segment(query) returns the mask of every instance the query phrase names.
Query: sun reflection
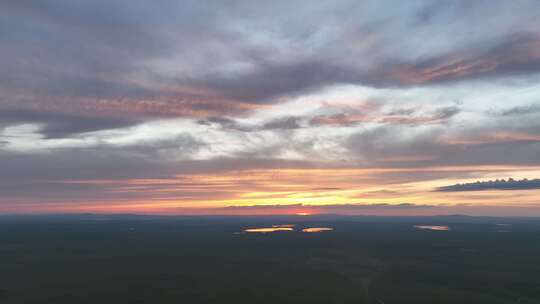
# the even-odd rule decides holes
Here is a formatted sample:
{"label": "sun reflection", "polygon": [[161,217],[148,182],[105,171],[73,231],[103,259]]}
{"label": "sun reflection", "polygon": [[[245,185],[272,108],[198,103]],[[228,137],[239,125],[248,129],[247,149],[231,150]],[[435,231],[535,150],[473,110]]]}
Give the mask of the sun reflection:
{"label": "sun reflection", "polygon": [[304,212],[300,212],[296,213],[296,215],[301,216],[310,216],[311,214],[312,213]]}

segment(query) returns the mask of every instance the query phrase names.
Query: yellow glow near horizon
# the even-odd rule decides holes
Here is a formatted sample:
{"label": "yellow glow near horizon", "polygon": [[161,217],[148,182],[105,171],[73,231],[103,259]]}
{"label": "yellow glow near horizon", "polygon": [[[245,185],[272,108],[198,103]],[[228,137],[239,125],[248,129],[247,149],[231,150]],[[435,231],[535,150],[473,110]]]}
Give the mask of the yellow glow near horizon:
{"label": "yellow glow near horizon", "polygon": [[[540,175],[540,167],[490,166],[457,166],[459,167],[405,168],[385,168],[363,169],[338,168],[326,169],[285,169],[230,171],[219,175],[191,174],[155,179],[51,181],[57,183],[106,186],[114,194],[129,194],[131,199],[113,200],[96,202],[88,201],[71,205],[66,203],[52,203],[26,204],[29,210],[40,211],[97,212],[182,213],[197,209],[201,212],[212,212],[216,208],[234,208],[220,211],[232,213],[245,207],[256,206],[266,208],[259,211],[268,213],[277,212],[301,215],[317,213],[316,209],[306,211],[310,207],[359,204],[364,205],[379,204],[398,205],[402,203],[435,206],[447,206],[452,205],[475,206],[528,207],[537,206],[540,199],[539,192],[534,190],[512,191],[438,192],[433,190],[438,187],[452,184],[505,177],[524,178],[532,178]],[[402,172],[418,174],[425,173],[455,172],[459,176],[446,177],[424,180],[403,178]],[[279,211],[275,206],[294,206],[296,205],[307,206],[297,210]],[[18,204],[18,210],[23,210],[25,204]],[[470,175],[471,170],[475,172],[475,176]]]}

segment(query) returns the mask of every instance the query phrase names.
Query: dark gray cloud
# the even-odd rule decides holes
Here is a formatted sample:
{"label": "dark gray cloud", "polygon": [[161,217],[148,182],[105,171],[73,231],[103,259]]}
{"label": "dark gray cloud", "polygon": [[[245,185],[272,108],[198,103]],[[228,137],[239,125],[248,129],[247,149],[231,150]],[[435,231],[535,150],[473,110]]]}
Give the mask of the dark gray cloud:
{"label": "dark gray cloud", "polygon": [[454,185],[440,187],[436,189],[436,191],[443,192],[452,192],[471,191],[494,190],[527,190],[540,189],[540,179],[536,179],[528,180],[529,179],[518,180],[508,179],[510,180],[501,179],[503,180],[487,181],[480,181],[473,183],[456,184]]}
{"label": "dark gray cloud", "polygon": [[499,41],[495,41],[496,45],[488,49],[474,45],[464,46],[463,50],[453,51],[441,56],[429,58],[420,58],[411,62],[388,59],[381,62],[373,69],[365,71],[347,62],[337,63],[322,56],[301,61],[280,63],[260,61],[256,62],[257,67],[254,71],[238,77],[211,77],[203,79],[195,80],[193,84],[198,87],[215,89],[227,98],[246,102],[274,102],[275,98],[292,95],[318,88],[338,84],[356,84],[380,87],[396,87],[423,84],[428,85],[445,83],[478,78],[493,78],[510,75],[535,74],[540,72],[540,55],[535,51],[540,44],[539,33],[515,33],[507,37],[501,37]]}
{"label": "dark gray cloud", "polygon": [[489,111],[490,114],[497,116],[514,116],[529,115],[536,114],[540,113],[540,104],[531,104],[533,105],[523,106],[512,107],[502,110],[495,111],[493,110]]}
{"label": "dark gray cloud", "polygon": [[47,138],[62,138],[71,136],[82,133],[110,129],[121,128],[137,124],[139,121],[132,119],[112,118],[91,116],[73,115],[69,115],[58,113],[51,113],[14,109],[12,110],[0,110],[0,126],[6,126],[27,123],[41,124],[42,127],[39,132]]}
{"label": "dark gray cloud", "polygon": [[341,66],[326,62],[322,59],[311,59],[306,61],[277,63],[271,62],[256,62],[257,67],[255,71],[237,77],[225,76],[194,80],[193,84],[198,87],[203,88],[211,88],[218,91],[220,95],[235,100],[251,103],[271,103],[276,102],[276,97],[293,96],[302,92],[335,84],[346,83],[362,83],[364,79],[368,82],[370,77],[346,66]]}
{"label": "dark gray cloud", "polygon": [[[186,134],[167,140],[146,142],[142,141],[133,144],[121,146],[103,143],[94,147],[63,149],[55,149],[41,153],[23,153],[0,151],[0,188],[0,203],[13,203],[18,201],[35,202],[56,202],[73,203],[90,201],[109,200],[120,201],[145,197],[171,197],[172,193],[178,197],[182,196],[173,186],[157,182],[153,185],[152,180],[169,179],[174,180],[176,174],[188,172],[205,171],[189,163],[176,162],[171,159],[193,153],[202,147],[201,143]],[[129,180],[146,180],[145,185],[131,186]],[[158,195],[150,190],[157,191],[161,189],[162,193]]]}
{"label": "dark gray cloud", "polygon": [[409,68],[403,67],[397,70],[397,76],[405,82],[416,83],[437,83],[483,77],[489,77],[509,75],[530,74],[538,73],[540,70],[540,55],[536,51],[540,43],[540,39],[538,33],[516,33],[508,37],[504,37],[492,47],[485,50],[479,49],[465,49],[460,52],[448,54],[444,56],[426,59],[416,63]]}
{"label": "dark gray cloud", "polygon": [[206,119],[197,121],[199,124],[206,125],[217,125],[222,128],[227,129],[240,131],[247,132],[251,132],[265,130],[292,130],[301,128],[305,125],[307,126],[307,118],[289,116],[275,119],[265,122],[261,124],[251,125],[243,124],[236,121],[235,119],[226,117],[210,117]]}
{"label": "dark gray cloud", "polygon": [[[505,129],[500,126],[486,129],[469,129],[458,135],[451,135],[446,127],[431,128],[427,130],[412,126],[408,127],[396,126],[384,126],[359,132],[350,136],[344,145],[365,165],[372,166],[389,166],[424,167],[446,165],[534,165],[540,163],[540,137],[536,136],[537,130],[531,122],[524,130],[514,129]],[[451,136],[457,136],[454,140]]]}
{"label": "dark gray cloud", "polygon": [[375,106],[359,109],[349,108],[339,109],[339,113],[324,115],[317,115],[308,120],[311,125],[325,125],[348,126],[359,124],[372,123],[378,123],[402,125],[409,125],[413,126],[418,125],[443,124],[447,124],[451,119],[462,111],[459,106],[448,106],[438,107],[434,109],[424,109],[420,106],[413,108],[406,108],[400,107],[393,109],[381,111],[380,106]]}
{"label": "dark gray cloud", "polygon": [[288,116],[290,117],[286,117],[273,120],[266,123],[262,126],[262,129],[269,130],[275,130],[273,129],[281,130],[298,129],[302,127],[303,123],[303,122],[302,118],[298,117]]}
{"label": "dark gray cloud", "polygon": [[226,117],[210,117],[208,118],[203,120],[199,120],[198,123],[202,125],[216,125],[220,127],[220,128],[232,130],[242,131],[246,131],[246,132],[254,130],[253,127],[248,126],[238,123],[235,119]]}
{"label": "dark gray cloud", "polygon": [[5,181],[55,180],[64,179],[68,180],[87,179],[120,179],[134,177],[153,177],[168,173],[172,174],[174,171],[169,164],[132,152],[127,149],[123,150],[105,149],[71,149],[56,151],[52,153],[29,154],[4,152],[0,153],[0,163],[3,169],[0,175],[0,180]]}
{"label": "dark gray cloud", "polygon": [[[453,4],[440,4],[436,1],[418,1],[405,5],[341,1],[333,5],[321,4],[307,6],[302,2],[274,2],[259,6],[244,1],[206,4],[195,1],[117,2],[60,1],[50,2],[19,1],[2,3],[0,17],[0,64],[3,70],[0,89],[13,95],[24,93],[32,99],[49,96],[48,102],[55,103],[58,98],[71,98],[66,106],[82,112],[86,107],[80,103],[83,98],[99,99],[104,111],[119,111],[114,105],[118,99],[131,100],[123,105],[140,109],[142,100],[150,113],[166,99],[172,108],[177,103],[194,108],[224,101],[244,103],[274,103],[285,97],[335,84],[348,83],[377,86],[395,86],[437,83],[480,77],[535,73],[540,71],[540,60],[535,51],[539,42],[534,23],[534,2],[522,1],[512,7],[524,16],[520,19],[500,14],[508,9],[504,1],[484,2],[473,5],[460,1]],[[448,22],[457,18],[476,36],[485,36],[484,42],[459,36],[462,27]],[[435,39],[424,39],[425,48],[435,50],[430,54],[424,50],[417,55],[407,48],[421,37]],[[488,25],[496,20],[501,28],[497,36]],[[456,39],[456,46],[446,45],[447,38]],[[473,19],[479,16],[487,19]]]}

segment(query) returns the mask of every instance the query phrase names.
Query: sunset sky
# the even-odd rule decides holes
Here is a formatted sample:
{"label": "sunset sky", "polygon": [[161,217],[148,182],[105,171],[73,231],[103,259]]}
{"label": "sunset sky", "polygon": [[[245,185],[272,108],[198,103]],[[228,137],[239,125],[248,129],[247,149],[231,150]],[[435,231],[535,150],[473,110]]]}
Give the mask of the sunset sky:
{"label": "sunset sky", "polygon": [[85,1],[73,0],[29,1],[0,1],[0,213],[42,213],[275,214],[317,213],[399,215],[462,214],[477,215],[540,216],[540,162],[540,2],[536,0],[376,1]]}

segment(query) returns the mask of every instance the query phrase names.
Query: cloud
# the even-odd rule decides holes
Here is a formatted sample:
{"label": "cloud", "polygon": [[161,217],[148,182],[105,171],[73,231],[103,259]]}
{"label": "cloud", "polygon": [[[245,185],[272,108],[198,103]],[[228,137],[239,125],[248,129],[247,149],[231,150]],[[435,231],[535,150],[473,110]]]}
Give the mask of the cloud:
{"label": "cloud", "polygon": [[[246,3],[203,5],[194,1],[179,3],[164,1],[153,3],[121,1],[105,5],[63,1],[54,5],[46,3],[6,3],[1,6],[0,23],[5,30],[0,41],[3,46],[0,59],[3,69],[1,90],[6,92],[0,104],[22,95],[30,103],[41,103],[41,107],[66,108],[79,112],[100,110],[111,113],[128,112],[143,116],[212,116],[243,113],[241,104],[274,104],[303,93],[338,84],[357,84],[381,87],[407,86],[495,76],[539,73],[537,48],[538,37],[534,21],[535,4],[522,3],[519,12],[513,15],[503,14],[509,7],[504,2],[470,5],[463,4],[441,5],[431,1],[420,1],[414,4],[391,7],[383,3],[355,3],[344,1],[332,5],[322,4],[306,7],[300,2],[275,2],[259,7]],[[463,25],[447,22],[457,18],[463,20]],[[465,29],[472,32],[469,37],[458,34]],[[486,37],[478,44],[478,37]]]}
{"label": "cloud", "polygon": [[441,124],[447,123],[451,118],[460,113],[461,109],[456,106],[446,106],[434,109],[410,108],[392,108],[386,111],[380,106],[369,109],[365,109],[361,110],[348,108],[342,109],[342,113],[326,115],[318,115],[310,119],[311,125],[341,125],[345,126],[350,125],[366,123],[374,123],[402,125],[418,125]]}
{"label": "cloud", "polygon": [[440,187],[436,189],[436,191],[443,192],[450,192],[471,191],[494,190],[527,190],[540,189],[540,179],[534,179],[530,180],[526,179],[520,180],[514,180],[510,178],[509,180],[504,180],[486,181],[482,182],[480,181],[473,183],[456,184],[454,185]]}
{"label": "cloud", "polygon": [[497,111],[489,111],[490,114],[497,116],[515,116],[528,115],[532,115],[540,113],[540,104],[532,104],[534,105],[521,106],[513,107]]}
{"label": "cloud", "polygon": [[245,123],[239,122],[233,118],[223,117],[210,117],[206,119],[198,121],[198,124],[210,126],[214,125],[227,130],[232,130],[244,132],[254,132],[268,130],[273,130],[277,131],[282,130],[293,130],[308,126],[306,118],[293,116],[287,116],[257,123]]}
{"label": "cloud", "polygon": [[101,117],[76,115],[65,115],[67,114],[21,110],[0,110],[0,125],[6,126],[29,123],[33,123],[42,125],[39,132],[47,138],[63,138],[82,133],[103,130],[129,127],[138,123],[138,121],[133,119]]}
{"label": "cloud", "polygon": [[405,83],[436,83],[461,80],[472,78],[487,77],[536,73],[540,72],[540,54],[537,50],[540,45],[540,35],[537,33],[517,33],[498,42],[498,44],[489,49],[482,51],[476,51],[471,54],[471,50],[466,50],[462,53],[455,53],[437,58],[433,58],[418,62],[408,68],[398,68],[395,72],[396,77]]}
{"label": "cloud", "polygon": [[423,167],[447,165],[461,166],[466,165],[533,165],[540,162],[540,139],[537,135],[537,126],[531,122],[527,122],[524,129],[501,125],[478,128],[466,128],[462,130],[440,126],[429,128],[421,126],[404,126],[386,125],[362,130],[351,134],[343,144],[355,159],[368,166],[390,166]]}
{"label": "cloud", "polygon": [[303,124],[302,118],[293,116],[288,116],[290,117],[285,117],[266,122],[264,124],[261,129],[266,130],[286,130],[297,129],[302,128]]}

